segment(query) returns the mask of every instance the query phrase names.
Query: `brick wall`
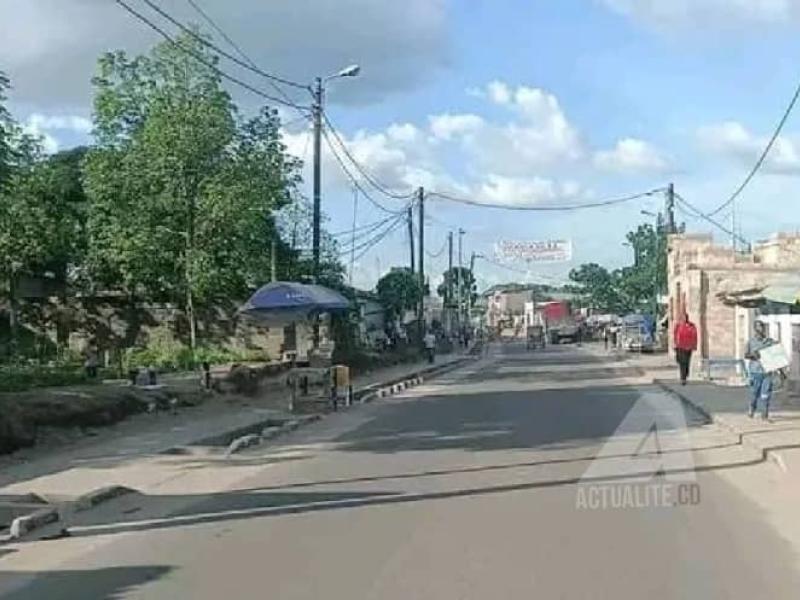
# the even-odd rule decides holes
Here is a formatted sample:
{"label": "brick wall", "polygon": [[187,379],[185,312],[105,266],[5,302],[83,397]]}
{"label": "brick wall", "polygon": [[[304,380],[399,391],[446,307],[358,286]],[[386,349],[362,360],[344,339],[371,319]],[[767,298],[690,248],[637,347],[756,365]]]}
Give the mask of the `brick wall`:
{"label": "brick wall", "polygon": [[795,275],[800,268],[800,236],[792,234],[780,234],[754,247],[752,253],[734,253],[730,247],[714,245],[711,235],[670,235],[668,261],[668,284],[671,311],[670,332],[683,310],[687,311],[698,327],[699,347],[693,361],[696,370],[704,358],[725,358],[737,356],[735,307],[725,305],[718,297],[718,293],[763,287],[780,282]]}

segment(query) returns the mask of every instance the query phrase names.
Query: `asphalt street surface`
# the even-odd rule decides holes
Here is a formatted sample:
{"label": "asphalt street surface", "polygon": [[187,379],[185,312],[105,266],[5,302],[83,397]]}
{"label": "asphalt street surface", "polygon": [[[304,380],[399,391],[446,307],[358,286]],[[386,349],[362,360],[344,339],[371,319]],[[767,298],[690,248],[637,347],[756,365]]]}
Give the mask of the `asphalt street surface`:
{"label": "asphalt street surface", "polygon": [[[572,345],[527,352],[521,343],[498,344],[484,359],[399,395],[326,418],[272,445],[253,449],[230,461],[229,470],[243,464],[260,468],[224,492],[171,497],[144,494],[100,512],[70,530],[70,538],[0,548],[0,589],[6,598],[32,600],[137,598],[170,599],[271,598],[292,600],[554,598],[797,598],[800,584],[792,549],[724,473],[753,468],[754,458],[694,412],[649,383],[639,369]],[[7,570],[3,552],[41,552],[41,556],[67,548],[66,559],[39,569]],[[668,486],[687,495],[664,498]]]}

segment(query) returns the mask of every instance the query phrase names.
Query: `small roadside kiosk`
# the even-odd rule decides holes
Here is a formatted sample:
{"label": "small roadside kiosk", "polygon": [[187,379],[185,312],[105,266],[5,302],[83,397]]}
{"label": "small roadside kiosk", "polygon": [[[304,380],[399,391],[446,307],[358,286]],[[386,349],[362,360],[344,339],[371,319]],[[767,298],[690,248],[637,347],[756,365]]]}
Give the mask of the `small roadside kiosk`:
{"label": "small roadside kiosk", "polygon": [[[240,314],[270,326],[284,326],[299,322],[317,323],[321,315],[347,311],[350,307],[350,301],[340,293],[324,286],[291,282],[276,281],[259,288],[239,310]],[[291,389],[290,411],[302,410],[301,403],[313,404],[323,402],[336,411],[341,397],[349,404],[352,398],[348,367],[344,365],[332,365],[333,341],[325,343],[317,343],[310,354],[307,366],[299,366],[294,363],[287,377],[287,383]]]}

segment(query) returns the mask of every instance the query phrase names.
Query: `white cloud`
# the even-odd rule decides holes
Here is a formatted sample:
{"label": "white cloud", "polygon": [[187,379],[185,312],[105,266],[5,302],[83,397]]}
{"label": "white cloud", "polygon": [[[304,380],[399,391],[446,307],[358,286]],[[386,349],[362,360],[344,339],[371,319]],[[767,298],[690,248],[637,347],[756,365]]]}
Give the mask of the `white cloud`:
{"label": "white cloud", "polygon": [[[424,124],[394,123],[379,131],[360,130],[351,135],[340,134],[354,158],[377,180],[393,191],[406,192],[422,186],[427,189],[499,204],[515,205],[556,204],[590,199],[592,193],[563,172],[588,174],[595,170],[612,170],[620,172],[658,172],[668,167],[667,160],[649,143],[631,138],[621,139],[614,148],[594,155],[588,152],[576,127],[570,123],[558,100],[553,94],[535,87],[513,86],[496,80],[482,89],[479,97],[507,109],[507,121],[501,123],[473,113],[442,113],[428,116]],[[345,186],[350,184],[329,150],[324,149],[323,164],[326,185]],[[294,154],[308,153],[308,135],[296,133],[285,137],[286,144]],[[352,174],[368,187],[364,177],[353,167],[348,167]]]}
{"label": "white cloud", "polygon": [[434,136],[443,140],[449,141],[459,136],[469,135],[482,129],[485,125],[485,121],[479,116],[472,114],[460,114],[454,115],[447,113],[439,115],[434,115],[429,117],[430,129]]}
{"label": "white cloud", "polygon": [[581,186],[575,182],[570,181],[558,182],[548,178],[538,177],[505,177],[494,174],[489,174],[485,182],[479,186],[478,191],[480,198],[493,203],[502,204],[510,206],[527,206],[541,204],[555,204],[574,199],[583,193]]}
{"label": "white cloud", "polygon": [[32,127],[42,130],[66,130],[78,133],[87,134],[91,131],[92,125],[91,121],[85,117],[73,115],[46,115],[39,113],[32,113],[28,119],[28,124]]}
{"label": "white cloud", "polygon": [[618,141],[613,149],[596,152],[593,159],[595,166],[602,170],[629,173],[660,173],[666,171],[670,163],[653,145],[643,140],[632,138],[625,138]]}
{"label": "white cloud", "polygon": [[495,80],[488,84],[486,92],[492,101],[498,104],[508,104],[511,100],[511,91],[508,85],[503,82]]}
{"label": "white cloud", "polygon": [[[697,133],[700,144],[707,151],[715,155],[735,161],[744,166],[752,165],[758,158],[768,142],[768,138],[757,136],[740,123],[731,121],[700,128]],[[795,140],[785,137],[778,137],[763,165],[763,170],[768,173],[788,175],[800,174],[800,144]]]}
{"label": "white cloud", "polygon": [[691,28],[700,29],[751,25],[755,24],[782,25],[800,20],[800,0],[600,0],[608,7],[618,13],[657,29]]}
{"label": "white cloud", "polygon": [[524,86],[512,87],[502,81],[492,81],[479,95],[507,109],[514,118],[506,123],[493,123],[472,114],[449,115],[431,123],[437,126],[435,133],[445,139],[459,139],[466,153],[477,169],[511,177],[529,175],[532,170],[576,161],[584,157],[585,151],[577,129],[571,124],[554,95],[542,89]]}

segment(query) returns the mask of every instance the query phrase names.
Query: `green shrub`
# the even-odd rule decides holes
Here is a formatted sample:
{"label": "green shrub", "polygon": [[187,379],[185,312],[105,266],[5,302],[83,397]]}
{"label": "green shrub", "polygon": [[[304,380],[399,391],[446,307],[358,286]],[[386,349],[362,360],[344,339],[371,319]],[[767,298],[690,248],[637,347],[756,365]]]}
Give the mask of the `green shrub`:
{"label": "green shrub", "polygon": [[270,356],[263,350],[246,350],[242,351],[219,346],[199,346],[193,354],[190,347],[175,339],[169,330],[164,329],[151,332],[150,339],[146,347],[127,349],[125,359],[124,369],[139,368],[153,366],[161,371],[190,370],[203,362],[207,362],[211,364],[221,364],[239,362],[247,362],[268,361]]}
{"label": "green shrub", "polygon": [[84,384],[96,382],[87,378],[83,369],[78,366],[5,365],[0,368],[0,391],[4,392],[15,391],[21,391],[33,388]]}

